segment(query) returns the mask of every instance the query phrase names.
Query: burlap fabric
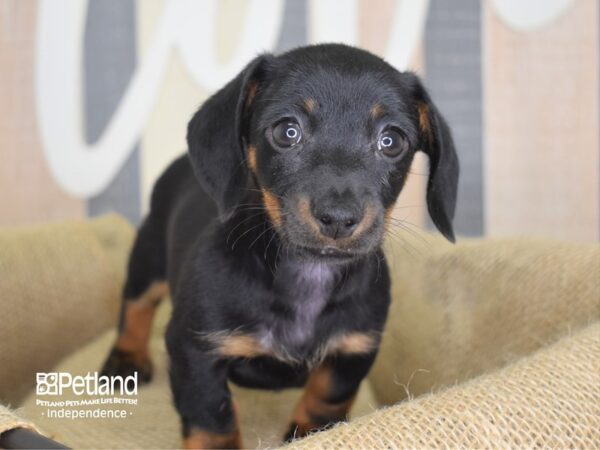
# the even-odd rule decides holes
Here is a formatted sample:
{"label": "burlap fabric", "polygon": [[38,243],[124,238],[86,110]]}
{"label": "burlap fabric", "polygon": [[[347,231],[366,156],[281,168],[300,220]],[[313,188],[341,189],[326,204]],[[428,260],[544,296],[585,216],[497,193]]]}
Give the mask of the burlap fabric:
{"label": "burlap fabric", "polygon": [[[170,310],[170,303],[164,301],[155,320],[151,342],[151,351],[155,366],[155,376],[151,383],[140,388],[137,396],[138,404],[123,407],[129,415],[124,419],[66,419],[48,418],[46,407],[36,405],[36,399],[46,399],[33,393],[25,400],[22,410],[24,417],[30,419],[52,438],[74,448],[178,448],[181,444],[179,419],[172,404],[167,372],[167,359],[163,336]],[[244,389],[232,386],[232,390],[240,411],[240,419],[245,445],[251,448],[265,448],[279,445],[286,430],[293,407],[301,394],[301,390],[287,390],[279,393]],[[74,375],[84,375],[89,371],[98,370],[116,336],[112,329],[58,365],[55,371],[68,372]],[[364,383],[351,413],[356,417],[374,411],[376,406],[369,384]],[[89,397],[83,396],[63,395],[60,400],[81,400]],[[91,406],[84,409],[94,409],[98,406]]]}
{"label": "burlap fabric", "polygon": [[505,368],[438,393],[425,395],[417,399],[386,408],[354,421],[311,436],[287,446],[285,450],[318,449],[342,449],[485,448],[519,448],[600,449],[600,324],[595,324]]}
{"label": "burlap fabric", "polygon": [[395,234],[400,237],[388,242],[387,255],[392,273],[392,303],[380,353],[370,377],[377,398],[380,402],[389,404],[466,380],[526,355],[566,333],[600,318],[600,246],[596,244],[579,244],[530,239],[480,240],[463,239],[453,246],[436,235]]}
{"label": "burlap fabric", "polygon": [[33,430],[39,432],[38,428],[30,422],[23,419],[18,415],[19,411],[12,411],[8,408],[4,406],[0,405],[0,436],[3,432],[18,428],[25,428]]}
{"label": "burlap fabric", "polygon": [[90,221],[77,221],[45,226],[0,230],[0,403],[16,405],[35,384],[35,372],[50,370],[59,360],[96,336],[115,321],[127,254],[133,238],[133,229],[122,219],[114,214]]}
{"label": "burlap fabric", "polygon": [[[598,246],[524,240],[466,241],[455,246],[429,235],[416,237],[404,232],[387,249],[393,280],[393,301],[381,353],[369,378],[379,400],[389,403],[451,385],[512,362],[507,368],[437,394],[431,394],[373,414],[295,444],[310,448],[350,448],[451,447],[568,446],[582,448],[600,447],[597,434],[589,430],[599,430],[598,325],[579,335],[575,331],[598,318],[600,311],[600,250]],[[23,412],[51,436],[77,448],[104,447],[126,448],[171,447],[179,445],[179,431],[166,380],[166,356],[161,335],[167,312],[164,308],[151,345],[157,370],[153,384],[140,390],[139,402],[128,419],[90,421],[46,419],[36,407],[33,393],[24,404]],[[238,391],[246,445],[276,445],[298,392],[276,397]],[[56,369],[78,374],[97,370],[114,337],[112,330],[62,362]],[[361,413],[375,409],[377,403],[369,395],[367,383],[359,401]],[[529,358],[520,358],[567,333],[573,335]]]}

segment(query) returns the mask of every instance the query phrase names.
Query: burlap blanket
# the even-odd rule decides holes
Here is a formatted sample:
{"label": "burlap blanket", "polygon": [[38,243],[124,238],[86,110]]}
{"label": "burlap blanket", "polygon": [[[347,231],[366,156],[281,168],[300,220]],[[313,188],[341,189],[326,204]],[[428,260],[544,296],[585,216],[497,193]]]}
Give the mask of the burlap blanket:
{"label": "burlap blanket", "polygon": [[455,384],[514,361],[570,332],[600,319],[600,244],[589,245],[532,239],[472,240],[463,239],[453,246],[437,236],[427,235],[415,236],[409,233],[402,236],[402,241],[394,240],[387,249],[389,264],[393,274],[391,311],[380,354],[370,376],[378,401],[388,404],[426,393],[438,388]]}
{"label": "burlap blanket", "polygon": [[600,324],[596,323],[548,347],[505,368],[437,393],[430,394],[377,411],[369,415],[298,441],[285,449],[361,449],[468,448],[487,449],[506,448],[521,449],[525,448],[590,449],[600,448]]}
{"label": "burlap blanket", "polygon": [[100,219],[89,221],[77,221],[33,227],[0,230],[0,403],[16,405],[35,384],[35,372],[51,369],[58,361],[98,335],[102,331],[114,324],[117,313],[128,250],[133,238],[133,231],[125,220],[115,215],[108,215]]}
{"label": "burlap blanket", "polygon": [[[463,240],[454,247],[429,234],[404,233],[388,244],[387,253],[393,277],[393,301],[381,353],[362,391],[355,416],[366,414],[349,423],[293,443],[304,448],[539,447],[600,448],[600,328],[600,246],[529,240]],[[115,217],[94,223],[92,229],[104,223],[104,232],[90,231],[81,223],[28,230],[0,232],[0,245],[12,248],[10,255],[0,254],[2,273],[19,268],[9,281],[0,277],[0,285],[13,301],[0,303],[0,313],[18,316],[17,324],[0,325],[0,337],[11,344],[0,351],[0,396],[13,402],[33,385],[35,370],[63,370],[75,373],[97,370],[111,341],[110,331],[81,347],[116,318],[116,304],[132,230]],[[161,335],[168,311],[164,308],[151,345],[157,369],[156,379],[139,393],[140,404],[124,422],[46,419],[35,405],[36,394],[30,394],[18,412],[54,437],[75,448],[162,448],[179,446],[177,415],[173,411],[166,379],[166,357]],[[290,392],[281,397],[239,390],[246,445],[276,446],[297,392]],[[376,411],[379,402],[390,405],[400,400],[408,400]],[[55,360],[70,353],[57,367]],[[14,299],[27,298],[26,306]]]}

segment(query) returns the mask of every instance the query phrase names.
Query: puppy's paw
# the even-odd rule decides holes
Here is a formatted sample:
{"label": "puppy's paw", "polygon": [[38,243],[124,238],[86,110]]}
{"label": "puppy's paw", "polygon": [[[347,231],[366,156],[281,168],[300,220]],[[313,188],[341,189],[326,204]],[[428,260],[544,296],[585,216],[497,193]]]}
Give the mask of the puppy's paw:
{"label": "puppy's paw", "polygon": [[121,376],[124,378],[133,375],[136,371],[139,385],[147,384],[152,380],[153,368],[152,363],[147,356],[141,356],[131,352],[128,352],[113,348],[101,370],[101,375],[112,376]]}
{"label": "puppy's paw", "polygon": [[288,430],[284,436],[284,443],[288,443],[296,439],[299,439],[304,437],[310,433],[311,429],[309,426],[299,424],[295,422],[291,422],[289,426]]}
{"label": "puppy's paw", "polygon": [[296,422],[291,422],[289,426],[288,430],[284,437],[284,443],[288,443],[296,439],[299,439],[307,436],[308,435],[319,431],[323,431],[328,429],[335,425],[339,421],[332,421],[330,422],[326,422],[322,424],[310,423],[300,424]]}

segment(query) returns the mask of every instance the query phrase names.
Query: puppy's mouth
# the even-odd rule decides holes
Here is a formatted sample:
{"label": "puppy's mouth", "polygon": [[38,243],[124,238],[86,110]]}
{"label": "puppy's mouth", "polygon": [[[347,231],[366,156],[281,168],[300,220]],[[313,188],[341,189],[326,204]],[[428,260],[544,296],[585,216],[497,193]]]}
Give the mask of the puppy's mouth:
{"label": "puppy's mouth", "polygon": [[361,253],[353,251],[346,250],[331,246],[318,247],[300,246],[296,248],[300,253],[318,259],[328,260],[345,261],[355,259],[361,255]]}
{"label": "puppy's mouth", "polygon": [[292,247],[298,255],[315,260],[334,262],[347,262],[359,259],[371,253],[378,247],[380,239],[378,239],[379,234],[375,228],[371,233],[368,233],[367,239],[362,239],[352,242],[352,246],[347,243],[338,242],[325,243],[319,240],[315,240],[312,235],[303,235],[304,239],[292,238],[288,242],[292,243]]}

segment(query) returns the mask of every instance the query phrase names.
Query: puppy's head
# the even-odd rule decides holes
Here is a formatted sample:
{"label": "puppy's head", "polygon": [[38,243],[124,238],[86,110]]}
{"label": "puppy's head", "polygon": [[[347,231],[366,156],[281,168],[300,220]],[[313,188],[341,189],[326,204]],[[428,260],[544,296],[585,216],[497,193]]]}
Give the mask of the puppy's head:
{"label": "puppy's head", "polygon": [[281,238],[299,251],[319,257],[345,259],[370,252],[382,242],[385,221],[404,184],[415,152],[420,149],[429,155],[430,171],[427,189],[427,205],[432,220],[443,235],[454,242],[452,223],[455,207],[459,167],[449,128],[416,76],[411,73],[400,73],[381,59],[365,51],[341,45],[320,45],[300,48],[279,56],[265,55],[257,57],[233,80],[206,102],[191,120],[188,129],[189,152],[195,172],[203,186],[218,204],[222,218],[226,219],[236,212],[236,206],[257,188],[269,219]]}

